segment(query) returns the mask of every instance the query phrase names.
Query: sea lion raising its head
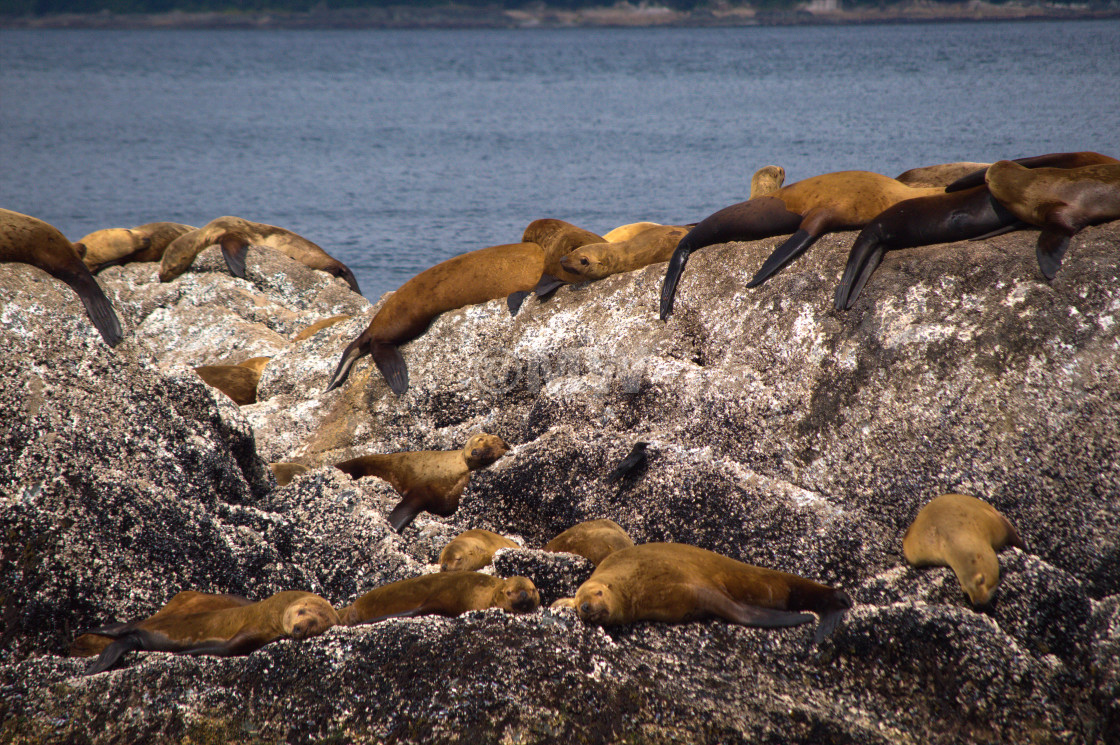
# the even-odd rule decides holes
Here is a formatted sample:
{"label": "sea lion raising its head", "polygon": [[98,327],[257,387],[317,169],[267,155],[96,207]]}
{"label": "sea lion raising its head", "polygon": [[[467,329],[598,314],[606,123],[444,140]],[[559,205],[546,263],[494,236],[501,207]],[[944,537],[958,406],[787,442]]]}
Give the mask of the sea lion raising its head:
{"label": "sea lion raising its head", "polygon": [[754,173],[752,177],[749,198],[769,195],[781,188],[784,184],[785,176],[784,168],[774,165],[769,165],[761,168]]}
{"label": "sea lion raising its head", "polygon": [[574,599],[562,599],[553,605],[574,607],[584,622],[601,625],[616,625],[644,621],[680,622],[716,618],[747,626],[780,627],[799,625],[814,620],[812,615],[799,611],[812,611],[820,617],[815,642],[830,634],[852,603],[845,592],[795,575],[753,566],[697,547],[674,543],[652,543],[619,550],[604,558],[589,579],[579,587]]}
{"label": "sea lion raising its head", "polygon": [[532,581],[524,577],[500,578],[476,572],[466,571],[429,574],[381,586],[361,596],[352,604],[341,609],[339,615],[343,624],[349,626],[377,622],[391,618],[402,618],[430,615],[457,616],[469,611],[499,608],[508,612],[526,613],[536,610],[540,603],[538,592]]}
{"label": "sea lion raising its head", "polygon": [[567,529],[556,536],[545,545],[543,551],[570,553],[587,558],[596,567],[608,556],[617,551],[635,546],[634,542],[622,527],[611,519],[599,519],[580,523]]}
{"label": "sea lion raising its head", "polygon": [[387,480],[403,498],[390,513],[388,520],[396,532],[402,532],[420,512],[426,511],[441,516],[449,516],[457,510],[460,497],[469,481],[471,471],[487,467],[509,452],[510,446],[498,436],[483,433],[470,437],[463,449],[456,451],[418,451],[368,455],[335,464],[337,468],[355,478],[374,476]]}
{"label": "sea lion raising its head", "polygon": [[580,281],[593,281],[618,273],[633,271],[655,263],[669,261],[680,240],[690,231],[686,228],[673,226],[659,226],[645,230],[624,241],[589,244],[576,249],[560,259],[560,264],[569,275],[578,277]]}
{"label": "sea lion raising its head", "polygon": [[79,244],[73,244],[56,228],[41,220],[18,212],[0,209],[0,262],[17,262],[29,264],[45,271],[68,285],[77,294],[94,326],[108,345],[113,348],[122,340],[122,332],[119,320],[109,300],[81,258],[85,248]]}
{"label": "sea lion raising its head", "polygon": [[1008,545],[1024,548],[1022,540],[1007,518],[990,505],[974,497],[958,494],[944,494],[934,499],[921,509],[903,537],[903,550],[906,560],[913,566],[950,566],[975,607],[989,605],[992,592],[999,581],[999,566],[996,551]]}
{"label": "sea lion raising its head", "polygon": [[231,605],[213,610],[196,611],[188,607],[158,612],[145,620],[124,624],[115,624],[85,632],[115,639],[86,670],[86,674],[95,674],[110,669],[130,650],[159,651],[196,655],[235,656],[248,654],[273,641],[283,638],[302,640],[321,634],[339,622],[338,614],[326,600],[312,593],[286,590],[257,603]]}
{"label": "sea lion raising its head", "polygon": [[167,246],[181,236],[197,228],[183,224],[168,222],[157,222],[141,225],[131,229],[113,228],[96,231],[85,236],[79,241],[87,248],[83,260],[91,272],[95,273],[106,267],[133,262],[151,262],[160,261]]}
{"label": "sea lion raising its head", "polygon": [[496,551],[502,548],[519,548],[519,545],[506,537],[488,530],[480,529],[472,529],[459,534],[446,545],[440,553],[439,560],[442,572],[473,571],[491,564]]}

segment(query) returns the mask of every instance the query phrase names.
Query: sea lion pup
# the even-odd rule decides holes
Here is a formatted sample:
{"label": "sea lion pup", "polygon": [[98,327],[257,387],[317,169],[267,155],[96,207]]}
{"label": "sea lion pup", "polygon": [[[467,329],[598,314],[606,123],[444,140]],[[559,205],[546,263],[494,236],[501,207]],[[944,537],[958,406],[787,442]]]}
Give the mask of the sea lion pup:
{"label": "sea lion pup", "polygon": [[77,294],[94,326],[108,345],[113,348],[122,340],[122,332],[119,320],[109,300],[81,258],[84,248],[79,244],[73,244],[55,227],[39,219],[20,213],[0,208],[0,262],[19,262],[35,266],[67,284]]}
{"label": "sea lion pup", "polygon": [[263,369],[271,358],[267,357],[254,357],[234,365],[208,365],[194,368],[196,373],[209,385],[219,390],[240,406],[256,403],[257,397],[257,388]]}
{"label": "sea lion pup", "polygon": [[[212,611],[249,605],[253,602],[241,595],[204,593],[195,591],[185,591],[176,594],[158,611],[150,617],[141,622],[110,624],[100,630],[124,630],[153,619],[171,615],[183,616],[188,614]],[[78,636],[73,642],[69,651],[70,656],[85,657],[99,655],[114,641],[114,637],[96,633],[87,632]]]}
{"label": "sea lion pup", "polygon": [[349,626],[377,622],[391,618],[406,618],[424,615],[439,615],[454,617],[469,611],[499,608],[508,612],[526,613],[536,610],[540,604],[538,591],[530,579],[520,576],[504,579],[476,572],[442,572],[423,575],[381,586],[363,595],[339,612],[342,624]]}
{"label": "sea lion pup", "polygon": [[363,333],[347,346],[326,391],[335,389],[346,380],[355,361],[371,353],[375,363],[394,393],[401,394],[409,388],[407,367],[398,347],[424,333],[435,318],[443,312],[508,296],[519,291],[531,291],[540,278],[544,265],[544,253],[537,243],[526,242],[484,248],[451,258],[416,275],[389,296]]}
{"label": "sea lion pup", "polygon": [[96,231],[85,236],[79,241],[87,248],[83,260],[91,272],[95,273],[107,267],[133,262],[152,262],[160,260],[167,246],[177,238],[197,228],[183,224],[168,222],[154,222],[128,229],[113,228]]}
{"label": "sea lion pup", "polygon": [[562,258],[581,246],[606,242],[603,237],[559,219],[547,218],[532,221],[526,228],[521,241],[534,242],[541,247],[545,255],[545,266],[533,291],[539,298],[545,298],[565,283],[575,283],[583,281],[581,277],[568,273],[560,263]]}
{"label": "sea lion pup", "polygon": [[936,186],[945,187],[962,177],[983,170],[992,164],[990,163],[978,163],[968,160],[964,160],[954,163],[939,163],[934,166],[923,166],[919,168],[912,168],[895,176],[895,181],[900,181],[908,186]]}
{"label": "sea lion pup", "polygon": [[91,675],[110,669],[128,652],[134,650],[171,652],[180,654],[230,656],[246,655],[273,641],[283,638],[301,640],[317,636],[340,622],[334,608],[323,598],[310,592],[284,591],[256,603],[199,612],[175,612],[159,613],[139,622],[112,625],[91,630],[86,633],[109,636],[115,639],[87,669],[86,674]]}
{"label": "sea lion pup", "polygon": [[749,198],[769,195],[781,188],[784,184],[785,176],[784,168],[774,165],[769,165],[761,168],[754,173],[752,177]]}
{"label": "sea lion pup", "polygon": [[[1054,153],[1016,159],[1012,161],[1027,168],[1051,167],[1056,168],[1076,168],[1093,165],[1120,164],[1120,160],[1103,154],[1091,151],[1077,151],[1073,152]],[[969,174],[960,178],[946,186],[945,190],[949,193],[983,185],[988,166],[984,166]]]}
{"label": "sea lion pup", "polygon": [[963,191],[926,196],[904,201],[885,210],[863,228],[852,245],[847,263],[834,297],[835,308],[840,311],[852,307],[886,251],[993,236],[1025,225],[993,197],[985,186],[979,186]]}
{"label": "sea lion pup", "polygon": [[1029,169],[1011,161],[999,161],[988,168],[985,179],[992,196],[1022,221],[1043,229],[1037,241],[1036,256],[1043,274],[1049,281],[1054,278],[1060,267],[1071,237],[1085,227],[1120,218],[1120,164],[1104,164],[1065,169],[1061,168],[1041,168]]}
{"label": "sea lion pup", "polygon": [[584,557],[597,567],[608,556],[617,551],[635,546],[634,542],[622,527],[611,519],[598,519],[580,523],[571,527],[554,537],[543,547],[543,551],[570,553]]}
{"label": "sea lion pup", "polygon": [[560,264],[568,274],[578,277],[580,281],[593,281],[618,273],[633,271],[655,263],[668,261],[682,238],[690,231],[686,228],[673,226],[661,226],[648,229],[625,241],[590,244],[580,247],[560,259]]}
{"label": "sea lion pup", "polygon": [[996,551],[1008,545],[1025,548],[1019,535],[1007,518],[990,505],[974,497],[958,494],[944,494],[932,500],[921,509],[903,537],[903,550],[906,560],[913,566],[950,566],[974,606],[985,606],[990,603],[992,591],[999,582],[999,566]]}
{"label": "sea lion pup", "polygon": [[575,598],[558,600],[554,607],[574,607],[584,623],[603,625],[627,624],[637,621],[683,622],[715,617],[746,626],[779,627],[799,625],[813,620],[814,616],[797,611],[814,611],[820,618],[814,642],[830,634],[852,603],[845,592],[795,575],[754,566],[690,545],[674,543],[650,543],[619,550],[604,558],[587,581],[578,588]]}
{"label": "sea lion pup", "polygon": [[311,470],[305,465],[293,462],[272,462],[268,464],[277,482],[278,486],[282,487],[287,485],[297,476],[308,472]]}
{"label": "sea lion pup", "polygon": [[368,455],[335,464],[337,468],[354,478],[373,476],[386,480],[403,498],[390,513],[388,520],[396,532],[402,532],[420,512],[425,511],[441,516],[449,516],[457,510],[460,497],[469,481],[471,471],[488,467],[509,451],[510,446],[498,436],[482,433],[471,437],[460,451],[418,451]]}
{"label": "sea lion pup", "polygon": [[496,551],[502,548],[521,548],[518,544],[502,535],[483,529],[471,529],[459,534],[446,545],[440,553],[439,560],[442,572],[473,571],[491,564]]}
{"label": "sea lion pup", "polygon": [[866,171],[842,171],[809,178],[781,188],[769,195],[748,200],[718,211],[703,220],[681,240],[670,261],[662,288],[660,316],[663,321],[671,313],[676,287],[691,253],[706,246],[733,241],[749,241],[790,233],[790,237],[775,249],[747,285],[753,287],[760,285],[782,267],[805,251],[822,235],[829,232],[862,227],[885,209],[907,199],[941,193],[944,189],[910,187],[886,176]]}
{"label": "sea lion pup", "polygon": [[224,216],[215,219],[199,230],[185,234],[167,246],[162,259],[159,274],[161,281],[170,281],[184,272],[203,249],[216,244],[220,245],[231,274],[245,279],[245,256],[249,245],[262,246],[278,251],[310,268],[323,271],[345,280],[354,292],[362,294],[351,270],[314,243],[287,229],[232,216]]}

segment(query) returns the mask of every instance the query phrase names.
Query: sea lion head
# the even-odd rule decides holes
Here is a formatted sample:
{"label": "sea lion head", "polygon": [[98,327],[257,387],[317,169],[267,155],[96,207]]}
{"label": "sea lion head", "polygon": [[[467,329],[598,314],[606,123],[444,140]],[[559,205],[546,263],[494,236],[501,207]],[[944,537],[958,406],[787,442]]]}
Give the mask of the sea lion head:
{"label": "sea lion head", "polygon": [[510,446],[498,436],[485,433],[481,433],[470,437],[463,449],[463,453],[468,465],[471,470],[487,467],[499,459],[510,450]]}
{"label": "sea lion head", "polygon": [[576,610],[582,621],[590,624],[607,625],[613,623],[618,623],[622,615],[619,599],[609,584],[592,579],[585,582],[578,588],[575,599]]}
{"label": "sea lion head", "polygon": [[181,275],[193,262],[198,253],[205,247],[216,243],[208,238],[215,231],[211,230],[196,229],[188,232],[173,241],[167,246],[161,259],[158,275],[161,282],[167,282]]}
{"label": "sea lion head", "polygon": [[322,634],[328,629],[340,623],[340,617],[333,607],[323,598],[313,595],[302,597],[288,605],[284,612],[282,626],[286,635],[295,640],[302,640]]}
{"label": "sea lion head", "polygon": [[751,183],[750,198],[769,195],[781,188],[784,182],[785,176],[785,172],[782,167],[773,165],[768,165],[756,171],[752,178]]}
{"label": "sea lion head", "polygon": [[491,603],[491,607],[498,607],[509,612],[525,613],[534,611],[539,607],[540,603],[538,590],[530,579],[520,576],[516,576],[507,579],[496,591]]}
{"label": "sea lion head", "polygon": [[994,551],[990,549],[986,550],[982,549],[971,552],[963,566],[959,567],[953,566],[962,587],[968,595],[973,606],[978,607],[984,607],[989,605],[992,599],[992,592],[999,581],[999,564]]}
{"label": "sea lion head", "polygon": [[591,244],[584,246],[561,258],[560,263],[565,270],[587,280],[594,280],[601,279],[614,273],[611,267],[610,254],[605,248],[609,248],[613,244],[605,243],[603,244]]}
{"label": "sea lion head", "polygon": [[441,572],[471,571],[489,564],[489,554],[476,541],[454,541],[445,547],[440,556]]}
{"label": "sea lion head", "polygon": [[77,242],[85,249],[77,249],[79,254],[91,269],[95,269],[101,265],[116,260],[121,259],[137,251],[150,247],[150,239],[130,229],[116,228],[110,228],[96,231],[85,236]]}

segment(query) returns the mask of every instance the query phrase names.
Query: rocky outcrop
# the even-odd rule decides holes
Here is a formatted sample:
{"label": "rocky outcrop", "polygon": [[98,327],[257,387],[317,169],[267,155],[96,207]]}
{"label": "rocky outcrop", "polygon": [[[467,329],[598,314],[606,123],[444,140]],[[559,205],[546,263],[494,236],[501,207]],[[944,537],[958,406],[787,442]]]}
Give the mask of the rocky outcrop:
{"label": "rocky outcrop", "polygon": [[[833,311],[830,298],[854,235],[831,235],[760,289],[744,286],[775,241],[714,246],[693,255],[668,322],[655,317],[664,265],[560,290],[551,301],[529,300],[515,319],[500,301],[443,314],[422,337],[402,347],[413,387],[395,397],[367,357],[338,391],[322,392],[344,348],[376,311],[341,281],[265,250],[250,251],[247,281],[231,278],[215,248],[172,283],[160,284],[150,263],[111,268],[97,275],[120,313],[127,339],[113,351],[103,344],[69,290],[30,266],[0,266],[0,366],[0,590],[4,620],[0,653],[0,741],[287,740],[530,742],[1108,742],[1120,737],[1120,457],[1120,296],[1115,223],[1079,233],[1056,282],[1039,280],[1032,232],[889,254],[852,311]],[[513,535],[525,548],[499,551],[493,572],[533,577],[545,603],[571,593],[591,570],[581,558],[538,550],[575,521],[612,517],[638,542],[676,540],[844,587],[857,603],[833,635],[814,648],[810,629],[761,630],[715,622],[602,629],[585,626],[569,611],[410,619],[332,631],[307,643],[277,642],[245,658],[221,659],[133,653],[121,670],[82,678],[85,661],[62,656],[81,628],[149,614],[178,590],[195,589],[262,597],[283,589],[314,590],[338,606],[379,584],[431,571],[445,541],[471,527]],[[901,535],[921,505],[945,490],[976,494],[1014,521],[1028,548],[1000,554],[1003,579],[990,609],[975,611],[949,569],[912,570],[901,557]],[[384,520],[399,495],[378,479],[351,480],[330,464],[372,451],[456,448],[478,430],[499,434],[515,448],[495,465],[474,474],[455,516],[422,515],[400,536]],[[189,369],[269,355],[254,404],[238,408]],[[604,478],[638,439],[650,442],[648,464],[617,484]],[[278,488],[265,463],[280,460],[304,462],[312,471]],[[352,315],[298,342],[295,334],[318,319]]]}

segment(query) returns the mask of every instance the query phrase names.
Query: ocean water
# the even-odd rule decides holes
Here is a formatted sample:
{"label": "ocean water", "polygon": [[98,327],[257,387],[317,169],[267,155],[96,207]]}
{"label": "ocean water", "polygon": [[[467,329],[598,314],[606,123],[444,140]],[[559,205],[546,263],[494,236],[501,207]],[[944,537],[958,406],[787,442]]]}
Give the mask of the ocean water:
{"label": "ocean water", "polygon": [[200,225],[227,213],[287,227],[314,241],[354,270],[366,296],[373,300],[439,260],[476,248],[518,241],[526,224],[539,217],[558,217],[600,233],[629,221],[692,222],[747,196],[752,171],[769,163],[785,167],[788,183],[831,170],[866,169],[893,176],[911,167],[961,160],[985,161],[1066,150],[1120,151],[1120,20],[718,29],[593,29],[497,31],[122,31],[0,30],[0,206],[41,217],[75,240],[92,230],[166,220]]}

